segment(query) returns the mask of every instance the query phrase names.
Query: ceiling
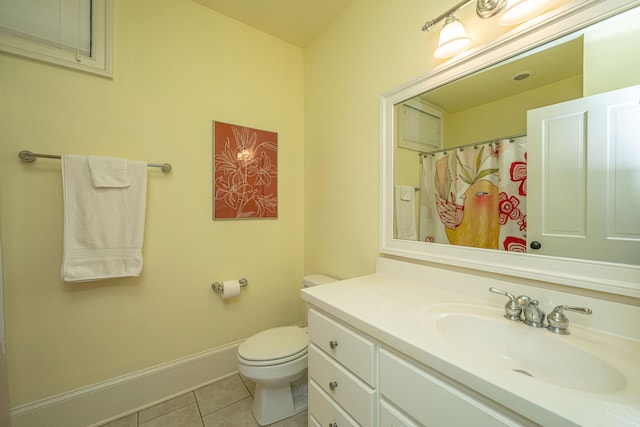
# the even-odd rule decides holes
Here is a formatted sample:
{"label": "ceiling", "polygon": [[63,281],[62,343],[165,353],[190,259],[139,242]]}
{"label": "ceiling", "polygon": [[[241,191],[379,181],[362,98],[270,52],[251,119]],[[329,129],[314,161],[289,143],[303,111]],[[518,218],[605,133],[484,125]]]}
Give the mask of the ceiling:
{"label": "ceiling", "polygon": [[299,47],[304,47],[347,7],[353,0],[191,0],[224,15]]}
{"label": "ceiling", "polygon": [[[583,53],[582,48],[582,38],[578,37],[568,42],[559,44],[551,48],[540,50],[534,53],[527,53],[522,56],[503,62],[498,66],[492,67],[431,91],[421,96],[424,100],[441,107],[446,111],[451,113],[469,109],[481,105],[578,75],[582,74]],[[525,72],[531,75],[528,79],[517,81],[513,80],[514,76]]]}

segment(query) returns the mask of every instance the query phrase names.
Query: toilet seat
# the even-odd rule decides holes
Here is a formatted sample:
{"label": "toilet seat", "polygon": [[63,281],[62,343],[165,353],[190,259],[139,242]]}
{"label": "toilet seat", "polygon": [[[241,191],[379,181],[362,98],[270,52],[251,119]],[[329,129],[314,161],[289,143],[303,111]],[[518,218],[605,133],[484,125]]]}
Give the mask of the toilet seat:
{"label": "toilet seat", "polygon": [[249,338],[240,345],[238,349],[238,361],[243,364],[253,366],[267,366],[285,363],[302,357],[307,354],[308,341],[308,337],[305,331],[298,327],[294,326],[287,326],[269,329],[261,332]]}

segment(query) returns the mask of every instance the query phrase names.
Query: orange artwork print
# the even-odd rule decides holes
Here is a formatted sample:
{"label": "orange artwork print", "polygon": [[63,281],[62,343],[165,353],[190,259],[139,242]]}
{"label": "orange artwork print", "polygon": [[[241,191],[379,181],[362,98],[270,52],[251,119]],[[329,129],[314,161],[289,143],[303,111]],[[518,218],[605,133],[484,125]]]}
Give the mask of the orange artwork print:
{"label": "orange artwork print", "polygon": [[228,124],[213,121],[214,135],[213,151],[214,155],[213,198],[214,211],[213,219],[232,219],[277,218],[277,133]]}

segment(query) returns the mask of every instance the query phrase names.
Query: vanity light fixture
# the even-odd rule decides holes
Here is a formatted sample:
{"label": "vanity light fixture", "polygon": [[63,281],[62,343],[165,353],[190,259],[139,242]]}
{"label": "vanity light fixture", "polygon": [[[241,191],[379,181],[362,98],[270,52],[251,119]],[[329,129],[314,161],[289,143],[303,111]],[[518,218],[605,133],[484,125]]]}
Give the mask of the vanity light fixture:
{"label": "vanity light fixture", "polygon": [[438,47],[434,53],[434,57],[439,58],[448,58],[464,51],[472,44],[472,39],[467,35],[463,25],[452,13],[446,18],[445,23],[440,33]]}
{"label": "vanity light fixture", "polygon": [[[472,40],[466,33],[463,25],[453,14],[475,0],[463,0],[458,3],[437,17],[426,22],[422,27],[422,31],[431,31],[439,21],[446,20],[440,34],[438,46],[433,56],[441,59],[454,56],[462,52],[471,46]],[[505,10],[500,19],[500,25],[515,25],[525,21],[543,12],[549,4],[549,0],[476,0],[476,13],[481,19],[490,18]]]}
{"label": "vanity light fixture", "polygon": [[499,24],[507,26],[519,24],[543,12],[547,7],[550,1],[546,0],[508,0],[504,14],[500,17]]}
{"label": "vanity light fixture", "polygon": [[484,18],[488,18],[492,17],[501,11],[507,3],[507,0],[477,0],[476,7],[476,12],[479,17]]}

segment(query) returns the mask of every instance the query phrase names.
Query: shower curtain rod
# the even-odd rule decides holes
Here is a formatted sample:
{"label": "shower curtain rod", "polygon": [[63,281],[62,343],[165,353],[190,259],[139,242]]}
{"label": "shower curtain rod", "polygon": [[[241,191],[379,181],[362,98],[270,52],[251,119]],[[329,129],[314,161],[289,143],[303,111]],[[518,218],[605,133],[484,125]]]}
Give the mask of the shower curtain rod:
{"label": "shower curtain rod", "polygon": [[481,145],[493,143],[503,140],[508,140],[526,136],[526,134],[518,134],[514,135],[487,140],[468,144],[455,147],[446,148],[438,150],[427,152],[419,152],[420,157],[425,157],[429,155],[434,155],[441,152],[454,151],[458,149],[463,150],[470,147],[477,147]]}
{"label": "shower curtain rod", "polygon": [[[19,151],[18,157],[22,160],[26,162],[34,162],[38,157],[41,158],[62,159],[62,155],[55,155],[35,153],[27,150]],[[148,163],[147,167],[156,167],[160,168],[164,173],[168,172],[172,170],[172,165],[169,163]]]}

